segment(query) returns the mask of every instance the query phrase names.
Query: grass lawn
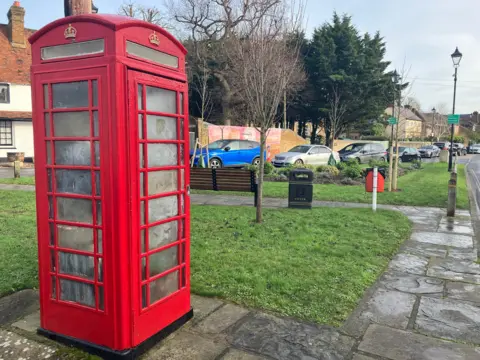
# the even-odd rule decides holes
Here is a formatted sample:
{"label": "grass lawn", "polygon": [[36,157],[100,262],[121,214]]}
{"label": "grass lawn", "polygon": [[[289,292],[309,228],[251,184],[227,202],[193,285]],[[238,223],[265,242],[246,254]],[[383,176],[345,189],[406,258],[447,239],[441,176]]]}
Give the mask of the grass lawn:
{"label": "grass lawn", "polygon": [[396,212],[380,211],[375,214],[365,209],[336,209],[318,208],[311,211],[293,210],[265,210],[265,222],[260,226],[252,223],[255,209],[232,207],[203,207],[197,206],[192,208],[192,291],[201,295],[221,297],[250,307],[259,308],[324,324],[340,325],[354,309],[364,292],[382,272],[401,242],[407,238],[410,232],[410,223],[406,217]]}
{"label": "grass lawn", "polygon": [[11,178],[0,178],[0,184],[7,184],[26,185],[35,185],[35,178],[33,177],[20,177],[19,179]]}
{"label": "grass lawn", "polygon": [[[401,205],[435,207],[446,207],[447,198],[448,182],[450,175],[447,171],[447,164],[435,163],[433,164],[424,164],[424,169],[413,171],[398,179],[398,187],[401,191],[392,193],[386,192],[378,194],[378,203],[382,204]],[[363,185],[357,186],[343,186],[332,184],[323,184],[319,185],[314,185],[314,200],[331,201],[350,202],[371,203],[371,194],[365,192]],[[457,208],[462,209],[469,209],[468,195],[464,169],[464,165],[458,165],[457,200]],[[288,198],[288,183],[284,182],[267,182],[264,186],[264,197],[284,198]],[[238,195],[252,196],[249,193],[235,193]],[[195,190],[194,193],[205,193],[205,191],[201,191]],[[223,193],[232,195],[232,191]],[[221,192],[209,192],[213,194],[218,194]]]}
{"label": "grass lawn", "polygon": [[35,195],[33,192],[21,191],[0,191],[0,297],[6,294],[25,288],[33,288],[37,286],[38,279],[37,272],[38,267],[37,258],[36,229],[35,202]]}
{"label": "grass lawn", "polygon": [[[192,206],[192,292],[202,295],[217,296],[244,305],[332,325],[339,325],[355,307],[367,287],[371,285],[381,273],[400,244],[410,234],[410,224],[407,218],[399,213],[379,210],[375,215],[367,209],[342,209],[320,208],[309,211],[283,209],[279,210],[265,210],[265,222],[261,225],[252,224],[255,209],[246,207],[218,207]],[[37,260],[34,197],[32,192],[10,191],[0,191],[0,297],[14,291],[37,286]]]}

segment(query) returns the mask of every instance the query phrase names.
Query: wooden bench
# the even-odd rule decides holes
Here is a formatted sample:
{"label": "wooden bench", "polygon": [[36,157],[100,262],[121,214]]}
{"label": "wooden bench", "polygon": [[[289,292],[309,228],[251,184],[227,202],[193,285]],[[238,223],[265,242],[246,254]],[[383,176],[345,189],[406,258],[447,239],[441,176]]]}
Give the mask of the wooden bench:
{"label": "wooden bench", "polygon": [[228,191],[245,192],[250,192],[254,193],[254,207],[257,203],[257,180],[255,171],[240,169],[221,169],[199,168],[191,168],[190,177],[190,188],[198,190]]}

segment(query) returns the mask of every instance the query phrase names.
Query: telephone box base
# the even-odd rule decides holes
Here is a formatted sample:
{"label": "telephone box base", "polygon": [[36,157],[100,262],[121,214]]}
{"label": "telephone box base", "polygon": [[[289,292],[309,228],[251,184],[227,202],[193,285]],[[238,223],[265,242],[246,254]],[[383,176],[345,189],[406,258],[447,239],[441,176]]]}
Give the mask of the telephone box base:
{"label": "telephone box base", "polygon": [[36,332],[50,339],[64,344],[68,346],[72,346],[78,348],[91,354],[96,355],[106,360],[132,360],[136,359],[141,355],[149,350],[159,342],[177,330],[190,320],[193,316],[193,307],[191,310],[171,324],[149,338],[134,348],[120,351],[116,351],[105,347],[56,333],[40,328]]}

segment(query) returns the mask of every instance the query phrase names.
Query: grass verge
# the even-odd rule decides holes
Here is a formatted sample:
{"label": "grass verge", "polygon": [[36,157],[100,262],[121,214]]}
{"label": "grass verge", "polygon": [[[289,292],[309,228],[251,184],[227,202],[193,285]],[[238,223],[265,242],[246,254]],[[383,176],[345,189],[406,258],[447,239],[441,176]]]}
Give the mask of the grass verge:
{"label": "grass verge", "polygon": [[200,295],[221,297],[248,306],[325,324],[340,325],[354,309],[366,289],[374,283],[398,248],[410,233],[410,223],[406,217],[396,212],[380,211],[375,214],[365,209],[336,209],[318,208],[311,211],[291,210],[265,210],[263,225],[252,224],[255,208],[197,206],[192,208],[192,291]]}
{"label": "grass verge", "polygon": [[21,177],[17,179],[13,178],[0,178],[0,184],[6,184],[25,185],[35,185],[35,178],[33,177]]}
{"label": "grass verge", "polygon": [[[338,325],[350,314],[365,291],[381,273],[403,240],[408,237],[411,227],[407,218],[400,213],[381,210],[374,214],[367,209],[347,209],[317,208],[311,211],[291,210],[265,210],[265,222],[261,226],[253,223],[255,209],[243,207],[192,206],[192,248],[191,252],[192,280],[192,292],[207,296],[217,296],[243,305],[326,324]],[[34,197],[34,193],[17,191],[0,191],[0,297],[14,291],[37,287],[37,256]]]}
{"label": "grass verge", "polygon": [[[379,193],[377,199],[378,203],[383,204],[413,206],[436,207],[446,207],[447,199],[448,182],[450,174],[447,170],[447,164],[435,163],[433,164],[425,164],[423,169],[411,172],[403,176],[398,179],[398,187],[401,191]],[[314,185],[314,200],[329,201],[371,203],[371,194],[366,193],[363,185],[357,186],[346,186],[331,184]],[[457,198],[457,208],[462,209],[468,209],[469,205],[466,181],[464,169],[464,165],[458,165]],[[267,182],[264,186],[264,197],[288,198],[288,183],[284,182]],[[194,190],[194,193],[228,194],[233,195],[252,196],[252,193],[210,192]]]}

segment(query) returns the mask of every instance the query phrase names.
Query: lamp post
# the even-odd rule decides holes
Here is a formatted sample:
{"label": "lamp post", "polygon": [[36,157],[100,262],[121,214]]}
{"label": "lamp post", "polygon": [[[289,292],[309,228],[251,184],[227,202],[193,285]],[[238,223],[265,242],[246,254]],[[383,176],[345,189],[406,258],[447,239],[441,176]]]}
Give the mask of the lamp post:
{"label": "lamp post", "polygon": [[[451,55],[451,56],[455,71],[454,74],[454,85],[453,104],[453,108],[452,113],[454,116],[455,112],[456,93],[457,77],[457,72],[460,62],[462,58],[462,53],[458,50],[457,46],[455,50]],[[449,160],[448,171],[452,171],[453,161],[453,148],[454,128],[454,124],[451,124],[451,140],[450,147]]]}
{"label": "lamp post", "polygon": [[432,137],[431,142],[433,145],[434,139],[434,134],[435,118],[436,109],[434,106],[432,109],[432,126],[431,137]]}
{"label": "lamp post", "polygon": [[[393,151],[394,129],[394,124],[391,124],[391,135],[390,139],[389,160],[389,173],[388,192],[392,191],[393,168],[393,164],[394,160]],[[393,95],[392,116],[393,117],[395,117],[395,103],[396,87],[399,77],[399,76],[396,70],[395,69],[392,75],[392,80],[394,88]],[[398,124],[397,122],[397,126],[398,128]]]}

